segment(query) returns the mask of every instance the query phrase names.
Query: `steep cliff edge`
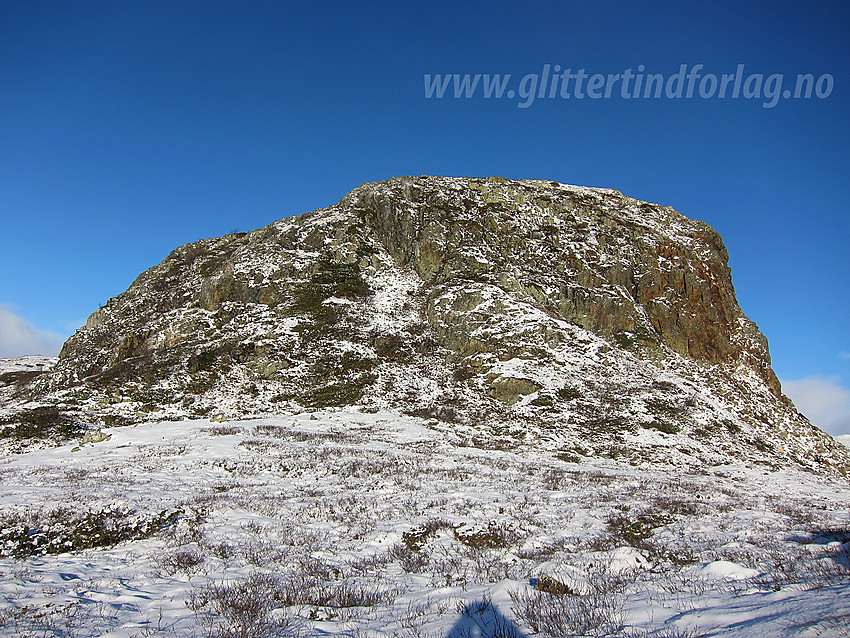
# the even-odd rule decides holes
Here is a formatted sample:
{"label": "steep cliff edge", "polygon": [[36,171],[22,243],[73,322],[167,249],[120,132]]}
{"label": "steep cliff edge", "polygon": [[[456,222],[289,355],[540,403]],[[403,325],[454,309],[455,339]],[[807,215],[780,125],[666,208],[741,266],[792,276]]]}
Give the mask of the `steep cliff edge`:
{"label": "steep cliff edge", "polygon": [[846,450],[808,423],[782,395],[771,368],[766,339],[738,307],[721,237],[707,225],[665,207],[638,201],[612,190],[577,187],[536,180],[406,177],[360,186],[332,207],[278,221],[264,228],[183,245],[96,312],[64,346],[54,371],[33,382],[26,392],[108,423],[206,414],[234,416],[340,405],[390,408],[425,417],[506,446],[529,440],[560,451],[564,458],[607,456],[637,463],[675,458],[677,463],[722,463],[734,457],[775,465],[787,462],[846,471],[850,464]]}

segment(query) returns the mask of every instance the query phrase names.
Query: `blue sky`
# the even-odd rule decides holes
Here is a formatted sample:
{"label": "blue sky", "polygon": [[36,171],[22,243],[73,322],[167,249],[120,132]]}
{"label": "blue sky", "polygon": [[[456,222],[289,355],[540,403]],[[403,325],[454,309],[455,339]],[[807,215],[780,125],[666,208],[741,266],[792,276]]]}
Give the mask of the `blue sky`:
{"label": "blue sky", "polygon": [[[0,208],[3,266],[0,272],[0,356],[19,354],[15,349],[50,350],[108,298],[122,292],[142,270],[161,261],[175,246],[204,237],[259,227],[284,216],[332,204],[358,184],[406,174],[499,175],[614,188],[638,198],[669,205],[718,229],[728,246],[739,303],[769,338],[777,373],[818,423],[836,433],[850,433],[850,361],[847,238],[850,227],[850,11],[845,3],[737,2],[690,3],[589,1],[502,3],[320,3],[180,1],[35,2],[4,3],[0,11]],[[547,64],[610,75],[639,67],[670,77],[684,64],[718,76],[745,64],[746,74],[783,74],[786,88],[802,73],[833,76],[834,84],[827,98],[781,100],[771,109],[763,99],[622,99],[541,99],[524,109],[509,99],[425,99],[425,73],[511,73],[515,82]]]}

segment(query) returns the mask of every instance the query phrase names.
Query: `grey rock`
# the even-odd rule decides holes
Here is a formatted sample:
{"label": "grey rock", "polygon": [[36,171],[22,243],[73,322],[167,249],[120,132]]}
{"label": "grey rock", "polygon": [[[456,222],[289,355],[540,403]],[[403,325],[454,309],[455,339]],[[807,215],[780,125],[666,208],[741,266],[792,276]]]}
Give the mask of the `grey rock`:
{"label": "grey rock", "polygon": [[[126,292],[112,299],[65,343],[56,367],[34,385],[37,396],[83,396],[89,406],[100,396],[125,396],[130,421],[142,405],[185,416],[225,412],[227,417],[339,405],[390,408],[500,432],[518,432],[592,455],[625,456],[635,463],[663,457],[665,448],[684,449],[701,463],[741,458],[768,464],[789,462],[846,472],[850,462],[847,451],[811,425],[783,395],[771,367],[766,339],[737,305],[723,240],[714,230],[665,206],[638,201],[613,190],[569,186],[541,180],[405,177],[359,186],[332,207],[280,220],[255,231],[202,240],[175,249],[163,262],[141,274]],[[219,408],[225,394],[237,408]],[[644,406],[671,406],[656,415]]]}

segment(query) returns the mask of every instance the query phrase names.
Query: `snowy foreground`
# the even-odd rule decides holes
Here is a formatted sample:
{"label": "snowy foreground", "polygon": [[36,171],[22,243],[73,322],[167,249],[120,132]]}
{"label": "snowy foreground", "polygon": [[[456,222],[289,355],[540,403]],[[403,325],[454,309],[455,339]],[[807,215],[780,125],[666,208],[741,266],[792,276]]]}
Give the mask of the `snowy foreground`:
{"label": "snowy foreground", "polygon": [[179,421],[104,430],[110,438],[0,458],[1,603],[0,634],[14,636],[424,636],[460,638],[471,636],[850,636],[850,483],[807,473],[735,466],[709,466],[698,472],[618,465],[614,461],[567,462],[528,444],[512,449],[486,449],[462,427],[385,413],[326,411],[239,422]]}

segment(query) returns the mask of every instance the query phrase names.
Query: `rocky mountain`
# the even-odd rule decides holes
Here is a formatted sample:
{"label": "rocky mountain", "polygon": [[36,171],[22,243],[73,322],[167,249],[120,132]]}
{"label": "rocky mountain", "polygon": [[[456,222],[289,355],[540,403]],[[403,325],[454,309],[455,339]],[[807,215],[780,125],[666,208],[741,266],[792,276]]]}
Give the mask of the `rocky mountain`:
{"label": "rocky mountain", "polygon": [[783,395],[770,365],[767,341],[736,303],[724,242],[712,228],[663,206],[638,201],[613,190],[571,186],[540,180],[405,177],[359,186],[334,206],[281,220],[254,231],[201,240],[178,248],[100,309],[67,341],[53,370],[20,384],[17,397],[54,406],[89,423],[110,424],[200,416],[227,418],[352,405],[368,410],[394,410],[431,419],[434,427],[450,429],[459,437],[506,448],[532,441],[571,461],[597,455],[635,463],[721,464],[734,458],[775,465],[789,463],[846,472],[850,467],[848,451],[810,424]]}

